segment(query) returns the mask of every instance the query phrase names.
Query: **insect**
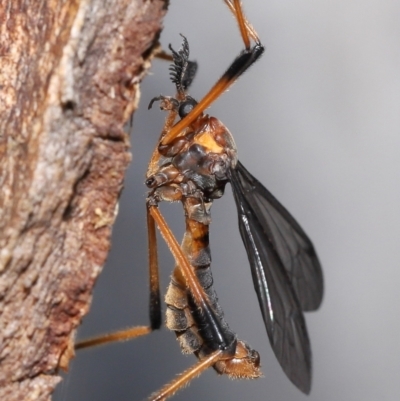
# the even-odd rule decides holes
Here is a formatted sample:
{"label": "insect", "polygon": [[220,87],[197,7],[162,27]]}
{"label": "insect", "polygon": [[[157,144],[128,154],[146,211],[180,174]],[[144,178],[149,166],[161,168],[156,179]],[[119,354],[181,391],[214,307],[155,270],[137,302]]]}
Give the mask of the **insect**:
{"label": "insect", "polygon": [[[198,102],[187,93],[197,69],[197,64],[189,60],[189,44],[184,36],[181,50],[172,52],[171,78],[177,90],[175,97],[159,96],[150,101],[149,109],[156,102],[160,102],[160,108],[168,113],[164,127],[150,161],[145,182],[149,190],[147,199],[150,293],[150,326],[141,326],[77,343],[77,349],[109,342],[134,338],[160,328],[162,322],[156,238],[157,225],[177,262],[166,295],[166,326],[175,332],[184,353],[194,353],[198,359],[197,363],[149,398],[153,401],[166,399],[210,367],[233,378],[259,378],[261,374],[259,354],[229,328],[213,288],[213,283],[208,235],[213,201],[223,196],[226,183],[231,184],[238,212],[240,233],[248,255],[255,289],[272,349],[288,378],[304,393],[309,393],[311,384],[311,350],[303,313],[318,308],[322,299],[323,287],[322,270],[312,243],[297,222],[261,183],[254,178],[238,160],[236,145],[231,134],[221,121],[203,112],[259,58],[264,50],[256,32],[245,17],[239,0],[224,0],[237,21],[244,44],[244,48],[208,93]],[[186,229],[183,241],[180,246],[157,207],[162,201],[182,203],[185,215]]]}

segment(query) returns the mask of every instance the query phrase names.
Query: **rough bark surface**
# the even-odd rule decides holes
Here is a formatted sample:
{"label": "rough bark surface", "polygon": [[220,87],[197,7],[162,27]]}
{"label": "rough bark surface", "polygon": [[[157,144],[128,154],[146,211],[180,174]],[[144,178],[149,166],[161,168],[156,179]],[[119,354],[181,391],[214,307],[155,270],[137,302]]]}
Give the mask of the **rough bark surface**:
{"label": "rough bark surface", "polygon": [[166,10],[166,2],[162,0],[56,0],[45,1],[3,0],[0,5],[0,321],[0,400],[48,400],[58,380],[56,373],[60,364],[67,367],[74,331],[88,309],[93,284],[105,261],[110,245],[111,228],[116,216],[118,197],[122,189],[124,172],[130,160],[129,139],[122,127],[136,107],[139,95],[138,86],[148,67],[161,27],[161,20]]}

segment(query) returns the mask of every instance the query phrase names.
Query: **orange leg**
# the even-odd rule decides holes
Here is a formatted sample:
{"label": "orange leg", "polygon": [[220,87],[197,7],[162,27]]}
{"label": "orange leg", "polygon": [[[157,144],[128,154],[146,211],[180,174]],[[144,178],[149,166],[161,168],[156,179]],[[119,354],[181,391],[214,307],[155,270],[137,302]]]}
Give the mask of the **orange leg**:
{"label": "orange leg", "polygon": [[172,396],[179,390],[189,384],[190,381],[197,377],[210,367],[220,360],[223,354],[223,351],[217,350],[208,357],[201,360],[191,367],[179,375],[173,380],[158,391],[152,394],[148,399],[148,401],[163,401]]}
{"label": "orange leg", "polygon": [[250,49],[250,41],[249,32],[246,25],[246,20],[244,16],[242,8],[240,2],[240,0],[233,0],[233,5],[229,0],[225,0],[225,2],[231,10],[236,18],[238,23],[240,32],[245,45],[245,49]]}
{"label": "orange leg", "polygon": [[149,213],[154,219],[163,237],[175,259],[176,263],[180,268],[185,279],[188,290],[191,294],[195,303],[209,319],[209,324],[213,326],[217,331],[220,324],[211,306],[210,306],[208,298],[202,287],[198,281],[193,269],[188,261],[176,239],[165,220],[156,206],[149,206]]}
{"label": "orange leg", "polygon": [[[246,48],[250,48],[250,42],[248,36],[252,38],[254,42],[259,43],[260,41],[258,36],[255,30],[251,24],[247,20],[244,15],[242,8],[239,1],[233,0],[235,1],[229,0],[224,0],[225,3],[236,18],[238,22],[240,31]],[[239,12],[235,11],[239,9]],[[239,6],[236,4],[239,3]]]}
{"label": "orange leg", "polygon": [[154,330],[159,329],[161,325],[161,308],[159,284],[159,274],[157,252],[157,244],[155,226],[154,220],[151,215],[147,212],[148,240],[149,270],[150,292],[150,326],[139,326],[104,335],[79,342],[75,346],[76,350],[119,341],[124,341],[139,337],[150,333]]}
{"label": "orange leg", "polygon": [[[243,41],[246,49],[236,58],[218,81],[214,85],[210,90],[199,102],[187,116],[174,125],[168,133],[162,138],[161,145],[168,145],[175,138],[212,104],[215,100],[231,86],[239,77],[243,73],[260,57],[264,50],[254,29],[248,22],[244,15],[241,4],[239,0],[224,0],[230,10],[237,20]],[[250,38],[254,39],[255,43],[253,48],[250,47]]]}
{"label": "orange leg", "polygon": [[191,266],[163,217],[156,206],[149,206],[147,213],[149,252],[150,301],[150,326],[139,326],[104,335],[79,342],[75,345],[75,349],[81,349],[98,345],[119,341],[124,341],[148,334],[154,330],[159,328],[161,324],[161,310],[159,286],[159,277],[155,224],[159,227],[160,231],[180,268],[185,279],[194,301],[207,317],[209,323],[218,332],[220,332],[220,323],[209,303],[208,298],[200,284]]}

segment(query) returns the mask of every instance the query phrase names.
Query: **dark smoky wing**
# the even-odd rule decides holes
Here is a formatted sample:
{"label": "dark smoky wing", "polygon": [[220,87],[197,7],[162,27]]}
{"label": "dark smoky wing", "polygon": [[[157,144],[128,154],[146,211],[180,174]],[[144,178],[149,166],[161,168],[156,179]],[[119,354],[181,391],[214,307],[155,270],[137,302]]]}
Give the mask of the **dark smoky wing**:
{"label": "dark smoky wing", "polygon": [[269,339],[274,352],[279,362],[289,379],[304,393],[309,393],[311,385],[311,352],[309,340],[301,308],[290,281],[278,254],[269,240],[257,216],[253,211],[244,194],[240,183],[237,171],[231,171],[231,182],[238,211],[240,232],[249,258],[255,288]]}
{"label": "dark smoky wing", "polygon": [[266,241],[271,243],[276,251],[288,276],[303,311],[309,311],[317,309],[321,304],[323,293],[323,279],[321,266],[312,243],[298,223],[270,192],[238,162],[235,172],[240,188],[251,212],[262,227]]}

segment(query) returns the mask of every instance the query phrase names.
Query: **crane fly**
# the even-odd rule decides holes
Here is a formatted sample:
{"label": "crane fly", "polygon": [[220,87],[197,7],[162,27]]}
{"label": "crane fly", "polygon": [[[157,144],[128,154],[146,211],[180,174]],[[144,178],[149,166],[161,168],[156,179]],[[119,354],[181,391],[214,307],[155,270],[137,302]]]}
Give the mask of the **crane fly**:
{"label": "crane fly", "polygon": [[[232,378],[254,379],[261,376],[260,355],[233,332],[226,322],[213,286],[209,240],[210,211],[213,201],[223,196],[226,184],[230,182],[237,207],[240,233],[249,259],[255,289],[268,336],[273,350],[285,374],[302,392],[309,393],[311,385],[311,350],[303,313],[317,309],[321,303],[323,291],[322,270],[312,243],[295,219],[257,179],[252,176],[238,159],[236,145],[230,132],[220,120],[204,113],[205,109],[238,79],[262,54],[264,49],[257,34],[244,15],[239,0],[224,0],[237,21],[245,47],[209,92],[198,102],[187,93],[197,69],[197,64],[189,60],[189,44],[184,36],[181,49],[177,52],[170,47],[172,53],[171,78],[176,87],[175,97],[161,96],[152,99],[149,108],[156,102],[160,102],[160,108],[168,113],[164,127],[150,161],[145,183],[149,189],[147,204],[150,292],[150,325],[136,327],[78,343],[75,349],[138,337],[160,328],[162,323],[156,237],[157,225],[176,261],[165,299],[167,305],[166,326],[176,334],[183,353],[194,353],[199,361],[148,399],[153,401],[166,399],[211,366],[220,374],[225,374]],[[161,201],[182,203],[185,215],[186,228],[182,244],[178,243],[159,210],[158,205]]]}

